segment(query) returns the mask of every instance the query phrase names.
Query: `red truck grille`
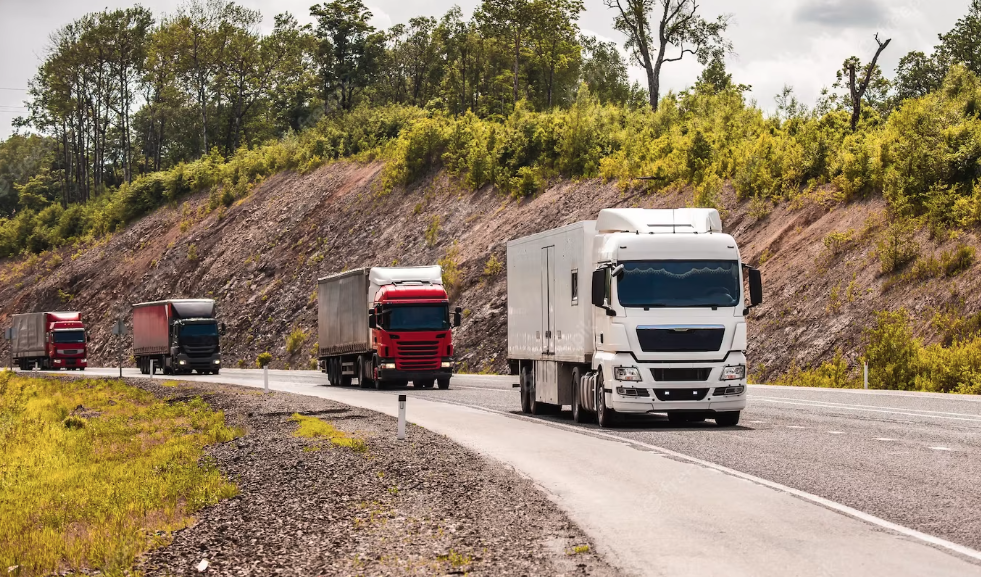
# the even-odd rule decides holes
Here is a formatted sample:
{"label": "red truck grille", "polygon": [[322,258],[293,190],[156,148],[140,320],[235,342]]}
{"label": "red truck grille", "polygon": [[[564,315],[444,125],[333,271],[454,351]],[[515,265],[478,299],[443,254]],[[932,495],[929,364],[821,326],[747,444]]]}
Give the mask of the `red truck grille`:
{"label": "red truck grille", "polygon": [[396,366],[398,370],[431,370],[438,369],[440,365],[439,345],[438,341],[398,341],[395,343],[396,351]]}

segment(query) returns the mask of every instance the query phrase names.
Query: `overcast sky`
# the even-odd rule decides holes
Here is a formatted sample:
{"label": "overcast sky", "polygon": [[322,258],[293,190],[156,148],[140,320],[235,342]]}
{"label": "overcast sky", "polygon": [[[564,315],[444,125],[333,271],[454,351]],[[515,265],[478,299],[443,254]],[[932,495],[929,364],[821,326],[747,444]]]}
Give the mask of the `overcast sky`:
{"label": "overcast sky", "polygon": [[[792,86],[800,99],[811,106],[823,87],[833,84],[836,71],[846,57],[856,55],[866,62],[875,51],[874,33],[893,40],[880,61],[888,77],[892,78],[897,61],[910,50],[930,51],[939,33],[948,31],[967,10],[970,0],[734,0],[700,0],[705,17],[726,13],[733,15],[728,33],[736,52],[726,63],[736,82],[752,85],[752,95],[764,109],[773,109],[773,98],[785,84]],[[13,118],[23,113],[24,91],[44,55],[50,32],[89,12],[133,5],[131,0],[0,0],[0,139],[5,139],[13,130],[10,124]],[[469,15],[480,0],[365,0],[374,15],[374,25],[382,29],[417,15],[439,16],[456,3]],[[612,28],[613,13],[599,0],[585,0],[586,10],[579,23],[583,31],[607,40],[616,40],[622,47],[623,37]],[[238,0],[239,4],[262,11],[267,29],[271,28],[274,14],[290,11],[302,22],[310,22],[309,9],[314,0]],[[662,82],[664,90],[689,87],[700,71],[697,61],[689,60],[665,65]],[[144,0],[140,2],[158,15],[173,12],[183,0]],[[631,71],[632,79],[643,80],[641,70],[635,67]]]}

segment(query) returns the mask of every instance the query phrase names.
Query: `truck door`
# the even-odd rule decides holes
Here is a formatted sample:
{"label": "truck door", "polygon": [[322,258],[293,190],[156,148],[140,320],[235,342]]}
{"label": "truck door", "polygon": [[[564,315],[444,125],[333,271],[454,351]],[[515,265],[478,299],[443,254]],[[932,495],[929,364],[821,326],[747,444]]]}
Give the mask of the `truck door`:
{"label": "truck door", "polygon": [[542,350],[543,354],[554,354],[554,339],[555,313],[554,309],[555,291],[555,246],[550,246],[542,249],[542,277],[541,281],[542,301]]}

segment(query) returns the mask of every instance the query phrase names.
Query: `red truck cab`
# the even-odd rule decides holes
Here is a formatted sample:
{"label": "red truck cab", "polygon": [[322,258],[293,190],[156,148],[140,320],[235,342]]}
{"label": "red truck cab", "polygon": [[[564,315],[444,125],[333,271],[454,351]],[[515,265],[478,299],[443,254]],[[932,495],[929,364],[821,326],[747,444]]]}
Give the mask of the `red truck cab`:
{"label": "red truck cab", "polygon": [[460,325],[460,309],[455,310],[451,320],[448,297],[442,285],[434,284],[412,283],[397,283],[380,287],[375,297],[374,307],[369,314],[369,325],[372,330],[372,343],[376,352],[375,376],[378,380],[402,384],[410,380],[417,386],[430,389],[435,383],[442,389],[448,388],[454,365],[451,328]]}
{"label": "red truck cab", "polygon": [[80,370],[87,367],[87,335],[80,315],[76,313],[48,313],[48,356],[54,369],[64,368],[71,370],[75,369]]}
{"label": "red truck cab", "polygon": [[83,370],[87,365],[87,345],[88,337],[80,312],[39,312],[35,313],[16,314],[12,316],[14,333],[12,347],[13,356],[21,370],[30,370],[36,366],[42,370],[54,369]]}

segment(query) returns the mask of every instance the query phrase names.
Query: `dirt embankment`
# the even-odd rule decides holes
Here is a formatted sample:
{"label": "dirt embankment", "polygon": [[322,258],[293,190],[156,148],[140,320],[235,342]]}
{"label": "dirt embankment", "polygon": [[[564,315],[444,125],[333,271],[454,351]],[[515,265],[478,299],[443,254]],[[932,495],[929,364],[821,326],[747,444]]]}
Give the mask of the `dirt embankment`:
{"label": "dirt embankment", "polygon": [[[245,428],[244,437],[208,449],[215,465],[237,485],[240,494],[201,511],[192,526],[174,533],[170,543],[145,555],[137,569],[145,575],[544,575],[581,575],[610,576],[620,574],[597,556],[584,534],[532,483],[438,435],[411,425],[403,442],[395,439],[396,424],[393,418],[318,398],[278,392],[266,395],[247,388],[199,383],[176,383],[170,388],[141,378],[129,382],[164,398],[202,397],[211,406],[224,412],[227,422]],[[333,444],[328,437],[294,437],[299,425],[291,419],[295,413],[325,421],[348,438],[364,443],[352,447]]]}
{"label": "dirt embankment", "polygon": [[[492,257],[504,265],[506,240],[596,216],[604,207],[683,207],[691,201],[690,193],[647,194],[596,181],[560,182],[535,197],[518,202],[488,188],[470,192],[442,173],[411,187],[383,194],[380,182],[382,165],[338,162],[304,175],[288,173],[270,178],[245,199],[226,210],[206,212],[207,195],[199,195],[142,219],[97,246],[59,251],[57,258],[9,261],[0,265],[0,326],[7,326],[10,313],[67,308],[82,310],[93,330],[91,362],[98,365],[114,362],[119,343],[109,335],[116,317],[128,318],[130,303],[163,298],[214,297],[229,331],[222,344],[227,366],[252,365],[259,352],[270,351],[275,358],[272,367],[309,368],[316,337],[316,278],[343,270],[372,265],[424,265],[447,259],[456,264],[457,277],[451,293],[454,302],[465,309],[464,325],[455,332],[459,359],[469,371],[505,371],[507,302],[505,271],[486,266]],[[765,380],[795,364],[810,365],[827,359],[840,347],[852,360],[858,353],[863,329],[871,325],[875,311],[906,307],[914,314],[920,336],[932,341],[939,337],[928,323],[938,309],[970,314],[981,309],[981,294],[969,288],[981,281],[977,264],[955,278],[895,282],[894,276],[881,274],[874,247],[888,223],[882,201],[830,204],[812,200],[782,205],[766,214],[724,193],[724,226],[738,238],[744,259],[762,267],[767,304],[752,312],[750,356],[754,376]],[[937,254],[958,244],[980,245],[974,234],[962,234],[944,241],[930,240],[922,230],[917,238],[922,255]],[[832,231],[852,234],[835,255],[825,246],[824,238]],[[286,351],[286,336],[296,329],[307,333],[302,346],[291,354]],[[131,355],[129,341],[123,343],[125,360]]]}

